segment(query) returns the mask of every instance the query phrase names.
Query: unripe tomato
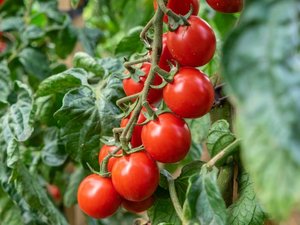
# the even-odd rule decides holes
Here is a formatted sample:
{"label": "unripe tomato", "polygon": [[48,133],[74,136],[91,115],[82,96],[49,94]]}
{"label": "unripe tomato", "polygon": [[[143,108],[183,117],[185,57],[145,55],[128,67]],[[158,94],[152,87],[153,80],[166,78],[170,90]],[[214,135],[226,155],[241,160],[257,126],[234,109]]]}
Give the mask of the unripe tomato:
{"label": "unripe tomato", "polygon": [[96,174],[93,174],[86,177],[80,184],[78,190],[77,197],[79,206],[83,212],[90,216],[94,218],[105,218],[110,216],[115,213],[121,204],[122,199],[113,186],[111,179],[102,177]]}
{"label": "unripe tomato", "polygon": [[[167,4],[168,9],[169,8],[177,14],[184,15],[186,15],[190,10],[192,5],[193,8],[192,15],[197,15],[199,11],[199,0],[169,0]],[[156,0],[153,1],[154,9],[157,10],[158,5]],[[163,19],[166,24],[168,21],[168,17],[165,15]]]}
{"label": "unripe tomato", "polygon": [[207,22],[196,16],[191,16],[188,20],[191,26],[180,26],[176,31],[167,33],[167,44],[168,48],[171,53],[173,58],[178,61],[181,66],[187,66],[196,67],[204,65],[209,62],[212,58],[215,52],[216,46],[216,38],[214,33],[212,29]]}
{"label": "unripe tomato", "polygon": [[[142,145],[141,137],[142,127],[144,126],[136,125],[134,128],[131,139],[131,146],[134,148],[139,146]],[[143,123],[146,119],[143,113],[141,112],[139,115],[138,119],[137,124],[139,124]],[[126,118],[123,118],[121,121],[120,127],[125,127],[127,124],[131,116],[131,113],[130,116]]]}
{"label": "unripe tomato", "polygon": [[61,199],[61,195],[60,190],[57,185],[51,184],[47,184],[47,190],[48,192],[55,201],[60,201]]}
{"label": "unripe tomato", "polygon": [[112,172],[112,181],[114,186],[119,194],[125,199],[131,201],[142,201],[148,198],[153,194],[157,187],[159,182],[159,172],[157,164],[147,152],[143,151],[140,152],[136,152],[118,159],[114,165]]}
{"label": "unripe tomato", "polygon": [[[149,73],[151,66],[151,64],[149,63],[143,63],[143,64],[140,69],[145,73],[145,75],[140,77],[140,78],[139,82],[134,81],[132,78],[128,78],[123,80],[123,87],[126,94],[128,96],[139,93],[140,92],[143,90],[144,84]],[[162,90],[160,89],[150,89],[149,93],[148,98],[149,103],[154,103],[160,101],[162,97]],[[154,85],[158,85],[162,83],[162,78],[157,75],[156,75],[153,82]]]}
{"label": "unripe tomato", "polygon": [[194,68],[190,67],[182,67],[177,73],[174,77],[173,82],[167,84],[163,90],[163,98],[168,107],[176,114],[184,118],[195,118],[200,117],[209,112],[213,104],[214,100],[214,89],[210,81],[206,75],[200,71]]}
{"label": "unripe tomato", "polygon": [[191,143],[191,134],[189,129],[187,125],[184,120],[175,115],[171,113],[164,113],[159,115],[157,119],[151,121],[144,126],[142,132],[142,142],[147,152],[156,160],[163,163],[174,163],[179,161],[183,159],[187,154],[189,150]]}
{"label": "unripe tomato", "polygon": [[138,202],[129,201],[124,199],[122,202],[123,207],[128,211],[132,212],[133,213],[139,213],[144,211],[151,207],[154,203],[155,202],[155,198],[152,194],[152,196],[142,201]]}
{"label": "unripe tomato", "polygon": [[236,13],[242,11],[244,3],[244,1],[242,0],[206,0],[209,5],[215,10],[222,13]]}
{"label": "unripe tomato", "polygon": [[[109,152],[111,153],[118,147],[114,146],[103,145],[103,146],[100,150],[98,158],[99,164],[101,164],[101,163],[106,156],[107,156]],[[112,168],[117,159],[118,158],[112,157],[111,157],[108,162],[107,168],[110,173],[112,170]],[[119,154],[123,153],[122,152],[122,150],[120,150],[116,153]]]}
{"label": "unripe tomato", "polygon": [[162,50],[160,58],[158,65],[161,68],[167,71],[170,71],[170,66],[168,62],[169,61],[171,62],[173,59],[171,54],[167,46],[167,33],[164,33],[163,35],[162,46]]}

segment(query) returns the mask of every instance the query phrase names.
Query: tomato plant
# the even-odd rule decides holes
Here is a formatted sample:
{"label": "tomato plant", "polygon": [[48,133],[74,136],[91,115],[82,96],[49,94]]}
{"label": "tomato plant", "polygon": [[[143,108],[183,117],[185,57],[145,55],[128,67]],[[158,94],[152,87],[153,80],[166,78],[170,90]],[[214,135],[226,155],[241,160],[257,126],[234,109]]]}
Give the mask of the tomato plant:
{"label": "tomato plant", "polygon": [[168,107],[176,114],[181,117],[188,118],[195,118],[200,117],[204,115],[209,112],[213,104],[214,100],[214,89],[207,76],[200,71],[196,69],[187,67],[182,67],[174,77],[174,79],[172,83],[167,84],[163,91],[163,98]]}
{"label": "tomato plant", "polygon": [[115,189],[110,179],[108,178],[104,178],[98,175],[92,174],[85,178],[80,184],[78,190],[78,202],[79,206],[85,213],[94,218],[104,218],[110,216],[115,213],[121,204],[121,198]]}
{"label": "tomato plant", "polygon": [[207,3],[215,10],[224,13],[235,13],[239,12],[243,9],[244,1],[242,0],[233,0],[235,1],[229,0],[207,0]]}
{"label": "tomato plant", "polygon": [[155,198],[154,196],[150,196],[150,197],[142,201],[138,202],[129,201],[125,199],[122,202],[122,206],[127,210],[134,213],[139,213],[144,211],[148,209],[154,204]]}

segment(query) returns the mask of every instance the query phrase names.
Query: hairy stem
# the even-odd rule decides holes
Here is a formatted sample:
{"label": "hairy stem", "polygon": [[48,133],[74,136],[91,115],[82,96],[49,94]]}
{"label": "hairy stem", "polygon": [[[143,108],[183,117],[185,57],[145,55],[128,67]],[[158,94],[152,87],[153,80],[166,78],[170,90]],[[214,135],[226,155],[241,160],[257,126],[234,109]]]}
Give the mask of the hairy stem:
{"label": "hairy stem", "polygon": [[148,56],[146,57],[135,60],[127,62],[124,63],[124,67],[129,70],[131,69],[131,66],[145,62],[150,62],[151,58]]}

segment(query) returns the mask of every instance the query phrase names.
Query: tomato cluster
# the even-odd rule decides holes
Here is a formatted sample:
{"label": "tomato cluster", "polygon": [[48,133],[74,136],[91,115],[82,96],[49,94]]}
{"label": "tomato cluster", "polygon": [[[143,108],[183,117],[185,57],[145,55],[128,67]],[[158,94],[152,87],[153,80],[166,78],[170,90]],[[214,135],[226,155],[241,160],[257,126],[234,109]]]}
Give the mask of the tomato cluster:
{"label": "tomato cluster", "polygon": [[[154,118],[146,123],[145,108],[142,109],[135,125],[131,131],[130,147],[139,149],[139,151],[127,152],[114,145],[104,145],[99,152],[99,163],[102,167],[105,164],[112,177],[105,177],[95,174],[86,177],[81,183],[78,190],[78,202],[81,209],[88,215],[95,218],[104,218],[110,216],[121,206],[131,212],[140,212],[149,208],[155,201],[154,194],[159,182],[159,169],[156,162],[167,163],[175,163],[185,158],[191,146],[191,133],[184,119],[201,117],[210,111],[214,101],[214,89],[209,79],[203,72],[196,68],[207,64],[214,55],[216,47],[216,38],[211,26],[198,16],[199,4],[198,0],[169,0],[167,6],[176,13],[183,15],[189,12],[192,6],[192,14],[188,19],[189,26],[179,26],[177,30],[164,33],[162,39],[162,49],[158,65],[164,72],[160,70],[155,72],[164,74],[155,74],[152,85],[161,85],[165,74],[171,71],[171,64],[176,62],[179,68],[172,78],[172,82],[166,78],[167,83],[163,88],[157,89],[150,88],[147,97],[147,101],[153,108],[163,100],[170,110],[163,113],[158,112]],[[151,63],[145,62],[138,68],[132,68],[135,75],[129,76],[128,70],[122,86],[127,96],[135,95],[143,92],[145,82],[152,68]],[[128,117],[122,119],[120,126],[122,128],[126,127],[132,115],[131,113]],[[168,24],[168,17],[164,16],[163,21]],[[157,2],[154,0],[154,7],[157,8]],[[139,97],[131,101],[140,101]],[[150,50],[149,55],[153,54]]]}

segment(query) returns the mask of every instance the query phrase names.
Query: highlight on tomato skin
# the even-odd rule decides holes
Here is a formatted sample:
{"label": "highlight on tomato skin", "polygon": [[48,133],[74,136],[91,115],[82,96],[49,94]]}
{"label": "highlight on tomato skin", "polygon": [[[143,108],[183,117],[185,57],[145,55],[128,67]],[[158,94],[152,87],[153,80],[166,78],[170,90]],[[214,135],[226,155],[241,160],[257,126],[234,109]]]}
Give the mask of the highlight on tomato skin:
{"label": "highlight on tomato skin", "polygon": [[177,73],[176,73],[172,82],[167,84],[163,91],[163,98],[166,104],[170,109],[174,113],[183,118],[198,118],[204,115],[209,112],[213,105],[214,101],[214,90],[213,86],[207,76],[202,72],[195,68],[189,67],[181,67]]}
{"label": "highlight on tomato skin", "polygon": [[183,119],[172,113],[167,112],[159,115],[156,119],[151,121],[144,126],[142,132],[142,141],[146,151],[153,157],[156,161],[164,163],[175,163],[185,158],[190,148],[191,144],[191,133],[189,127]]}
{"label": "highlight on tomato skin", "polygon": [[[169,0],[167,4],[167,7],[177,14],[184,15],[185,15],[190,11],[191,7],[193,8],[192,15],[197,15],[199,11],[200,5],[200,1],[198,0]],[[157,5],[157,0],[154,0],[153,3],[154,9],[157,10],[158,4]],[[168,23],[168,16],[165,15],[163,19],[164,23]]]}
{"label": "highlight on tomato skin", "polygon": [[177,30],[173,32],[169,31],[167,34],[167,45],[170,52],[175,60],[182,66],[198,67],[206,64],[213,58],[216,48],[216,37],[214,31],[206,21],[196,16],[191,16],[188,20],[191,26],[180,26]]}
{"label": "highlight on tomato skin", "polygon": [[140,213],[147,210],[148,209],[154,204],[155,200],[154,194],[148,198],[142,201],[136,202],[133,201],[129,201],[123,198],[122,205],[127,211],[134,213]]}
{"label": "highlight on tomato skin", "polygon": [[206,0],[206,1],[210,7],[219,12],[224,13],[237,13],[242,11],[244,6],[244,0]]}
{"label": "highlight on tomato skin", "polygon": [[77,194],[77,198],[80,209],[86,214],[91,217],[98,219],[106,218],[114,214],[118,209],[121,204],[122,199],[118,193],[115,189],[110,178],[105,178],[96,174],[92,174],[83,179],[79,186]]}

